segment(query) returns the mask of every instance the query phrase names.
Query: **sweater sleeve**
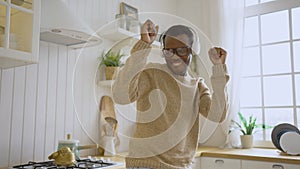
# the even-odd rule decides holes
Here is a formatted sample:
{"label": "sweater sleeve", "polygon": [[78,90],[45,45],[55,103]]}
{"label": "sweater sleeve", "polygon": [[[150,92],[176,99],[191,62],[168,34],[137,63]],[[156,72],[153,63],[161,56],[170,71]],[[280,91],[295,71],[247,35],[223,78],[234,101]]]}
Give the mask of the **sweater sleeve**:
{"label": "sweater sleeve", "polygon": [[[199,111],[201,115],[206,118],[201,120],[200,139],[200,143],[209,143],[209,145],[220,145],[226,141],[226,137],[227,133],[223,132],[222,123],[225,119],[227,114],[228,106],[228,99],[226,86],[229,79],[229,74],[228,76],[226,65],[213,65],[213,75],[211,76],[212,88],[213,91],[212,96],[209,92],[209,89],[204,84],[200,83],[199,87],[200,91],[200,98]],[[210,142],[211,138],[218,138],[218,142]]]}
{"label": "sweater sleeve", "polygon": [[122,68],[118,73],[112,87],[112,96],[114,100],[115,103],[122,104],[128,104],[136,100],[139,75],[145,66],[147,61],[147,57],[149,54],[151,50],[151,45],[141,40],[139,40],[133,47],[131,50],[131,54]]}
{"label": "sweater sleeve", "polygon": [[207,86],[203,83],[199,83],[200,97],[199,112],[205,117],[209,120],[213,121],[214,122],[223,122],[226,116],[228,106],[227,105],[228,98],[227,97],[227,93],[226,86],[229,79],[229,74],[228,76],[226,65],[214,65],[213,68],[213,74],[211,78],[213,94],[211,95]]}

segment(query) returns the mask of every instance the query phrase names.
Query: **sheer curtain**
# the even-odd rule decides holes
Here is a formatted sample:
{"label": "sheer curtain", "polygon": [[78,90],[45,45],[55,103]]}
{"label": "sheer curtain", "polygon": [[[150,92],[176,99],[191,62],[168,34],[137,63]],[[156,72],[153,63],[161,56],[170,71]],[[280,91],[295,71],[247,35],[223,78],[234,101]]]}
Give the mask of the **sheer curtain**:
{"label": "sheer curtain", "polygon": [[[228,116],[227,120],[222,123],[216,130],[217,135],[223,134],[224,136],[228,136],[228,131],[230,122],[232,118],[234,118],[239,110],[239,86],[242,55],[243,43],[243,28],[244,4],[244,0],[201,0],[201,10],[205,11],[205,15],[201,15],[202,19],[205,23],[201,29],[205,30],[210,38],[212,42],[215,46],[220,46],[226,49],[227,53],[227,58],[226,62],[229,74],[230,74],[230,80],[228,85],[229,107]],[[208,141],[212,143],[207,145],[232,146],[230,145],[236,146],[239,144],[236,136],[224,137],[228,140],[218,140],[213,135]],[[224,142],[229,143],[229,144],[224,145]]]}

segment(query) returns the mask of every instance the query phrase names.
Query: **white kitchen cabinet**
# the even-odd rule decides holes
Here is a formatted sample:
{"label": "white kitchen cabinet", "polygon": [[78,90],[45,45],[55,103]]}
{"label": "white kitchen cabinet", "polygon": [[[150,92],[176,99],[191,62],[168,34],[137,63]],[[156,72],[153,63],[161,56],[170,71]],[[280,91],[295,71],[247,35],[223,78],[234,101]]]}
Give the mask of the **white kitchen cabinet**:
{"label": "white kitchen cabinet", "polygon": [[192,165],[192,169],[200,169],[201,165],[201,159],[202,158],[199,157],[195,158]]}
{"label": "white kitchen cabinet", "polygon": [[0,0],[0,68],[6,68],[36,63],[38,62],[39,43],[40,11],[40,0]]}
{"label": "white kitchen cabinet", "polygon": [[241,169],[241,160],[237,159],[218,158],[210,157],[201,157],[201,162],[200,160],[201,165],[200,169]]}
{"label": "white kitchen cabinet", "polygon": [[243,160],[242,163],[242,169],[300,169],[300,165],[294,164],[288,164],[282,163],[270,162],[254,161],[247,160]]}

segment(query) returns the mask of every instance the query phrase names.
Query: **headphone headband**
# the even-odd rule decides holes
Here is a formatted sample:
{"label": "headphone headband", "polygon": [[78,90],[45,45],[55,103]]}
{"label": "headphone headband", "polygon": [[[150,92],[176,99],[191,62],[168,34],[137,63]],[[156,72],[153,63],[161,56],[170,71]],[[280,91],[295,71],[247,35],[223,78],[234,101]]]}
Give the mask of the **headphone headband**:
{"label": "headphone headband", "polygon": [[[192,47],[193,53],[198,54],[200,53],[200,45],[199,38],[197,33],[193,28],[185,26],[187,28],[192,32],[193,36],[193,40]],[[165,44],[164,45],[165,37],[167,36],[166,32],[171,28],[173,27],[171,27],[166,31],[165,31],[160,35],[159,39],[160,45],[161,43],[161,48],[163,48]]]}

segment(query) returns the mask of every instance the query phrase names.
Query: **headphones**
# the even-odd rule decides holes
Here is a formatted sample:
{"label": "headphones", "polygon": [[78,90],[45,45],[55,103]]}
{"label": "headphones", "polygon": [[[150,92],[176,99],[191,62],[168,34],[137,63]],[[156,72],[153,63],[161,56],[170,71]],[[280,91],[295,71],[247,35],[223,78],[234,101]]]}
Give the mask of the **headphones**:
{"label": "headphones", "polygon": [[[161,49],[162,48],[164,47],[165,43],[165,37],[168,36],[172,36],[166,34],[172,27],[177,26],[183,26],[183,27],[188,29],[193,35],[193,37],[192,50],[193,55],[196,54],[196,55],[200,53],[200,44],[199,37],[196,31],[190,27],[189,27],[182,25],[175,25],[168,28],[168,30],[163,32],[160,36],[159,39]],[[184,32],[183,34],[185,34]]]}

